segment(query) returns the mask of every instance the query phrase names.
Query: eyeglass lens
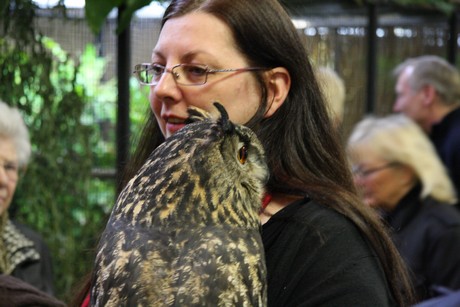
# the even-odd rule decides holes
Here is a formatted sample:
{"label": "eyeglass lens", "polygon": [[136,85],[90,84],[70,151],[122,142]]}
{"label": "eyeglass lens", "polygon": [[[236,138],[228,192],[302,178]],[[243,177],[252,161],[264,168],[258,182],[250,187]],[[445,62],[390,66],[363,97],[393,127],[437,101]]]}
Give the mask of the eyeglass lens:
{"label": "eyeglass lens", "polygon": [[151,65],[147,64],[140,64],[135,66],[135,72],[138,78],[141,83],[151,85],[157,85],[161,78],[164,73],[168,72],[172,73],[173,76],[178,84],[187,85],[198,85],[206,83],[208,70],[206,66],[197,65],[181,64],[177,65],[173,67],[169,70],[161,65],[155,64]]}

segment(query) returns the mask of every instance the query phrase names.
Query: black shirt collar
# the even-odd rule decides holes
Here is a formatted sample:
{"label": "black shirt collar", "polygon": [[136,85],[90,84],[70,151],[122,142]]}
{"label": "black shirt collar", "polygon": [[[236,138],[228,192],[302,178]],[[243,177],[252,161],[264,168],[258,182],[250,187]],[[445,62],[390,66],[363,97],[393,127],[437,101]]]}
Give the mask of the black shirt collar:
{"label": "black shirt collar", "polygon": [[420,202],[420,197],[422,189],[421,184],[417,184],[401,199],[396,207],[392,212],[385,213],[381,214],[384,219],[394,231],[399,231],[405,225],[415,216],[417,211],[420,210],[421,203]]}

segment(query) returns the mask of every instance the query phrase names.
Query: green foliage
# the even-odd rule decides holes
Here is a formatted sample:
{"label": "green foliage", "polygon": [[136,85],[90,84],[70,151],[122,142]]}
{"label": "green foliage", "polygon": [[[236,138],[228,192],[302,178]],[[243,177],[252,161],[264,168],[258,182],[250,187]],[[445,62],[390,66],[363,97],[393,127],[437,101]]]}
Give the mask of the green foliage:
{"label": "green foliage", "polygon": [[[115,199],[115,181],[92,178],[93,167],[113,169],[115,164],[114,131],[116,116],[116,80],[102,82],[107,60],[97,57],[95,48],[89,45],[77,64],[55,41],[40,35],[34,26],[35,7],[30,0],[12,0],[1,6],[2,12],[0,35],[0,99],[19,108],[29,128],[33,149],[33,154],[27,171],[20,181],[12,207],[15,217],[41,234],[50,248],[54,263],[56,295],[67,302],[74,293],[73,287],[92,267],[94,248]],[[146,95],[140,95],[139,85],[133,82],[133,90],[140,100],[139,105],[148,106]],[[140,113],[145,115],[145,108]]]}
{"label": "green foliage", "polygon": [[[88,183],[90,172],[88,136],[91,128],[81,125],[78,121],[84,102],[81,92],[68,71],[71,67],[64,62],[62,68],[54,65],[50,54],[46,52],[42,38],[37,36],[30,47],[19,51],[14,47],[15,41],[10,37],[3,37],[0,42],[0,69],[1,73],[0,98],[22,110],[33,141],[33,156],[26,175],[20,182],[13,207],[16,212],[16,218],[36,229],[46,240],[49,245],[57,267],[55,276],[58,294],[62,294],[64,289],[68,289],[73,281],[69,276],[75,276],[75,270],[80,269],[66,264],[67,261],[75,261],[75,251],[79,249],[78,245],[84,243],[74,237],[75,220],[69,217],[74,211],[85,207],[85,187]],[[60,87],[56,88],[56,82],[60,82]],[[30,51],[36,48],[41,51]]]}
{"label": "green foliage", "polygon": [[[99,33],[103,24],[103,23],[112,9],[119,8],[119,24],[117,30],[118,33],[122,32],[129,24],[135,11],[156,1],[148,0],[109,0],[105,1],[95,0],[86,0],[85,5],[85,12],[86,18],[91,29],[95,34]],[[155,2],[163,3],[165,1],[159,0]]]}
{"label": "green foliage", "polygon": [[87,256],[89,247],[94,246],[95,235],[103,224],[106,214],[101,205],[88,202],[88,193],[91,182],[92,152],[90,137],[94,129],[81,121],[87,102],[84,87],[77,82],[78,67],[56,43],[40,35],[33,26],[34,7],[29,0],[10,1],[8,8],[14,7],[15,9],[2,15],[11,17],[3,20],[3,34],[0,39],[0,98],[8,103],[21,109],[30,132],[33,148],[33,155],[26,174],[20,181],[12,208],[17,219],[32,227],[42,235],[50,248],[53,257],[55,272],[55,284],[57,296],[65,300],[77,278],[87,272],[92,258]]}
{"label": "green foliage", "polygon": [[[56,295],[67,302],[75,293],[74,286],[91,270],[95,246],[115,199],[115,183],[113,179],[97,179],[91,176],[94,169],[115,169],[115,137],[117,89],[115,79],[103,81],[108,60],[98,57],[94,46],[89,44],[77,63],[55,42],[38,34],[33,26],[34,8],[30,0],[17,0],[4,8],[17,7],[14,11],[3,11],[8,18],[3,20],[3,32],[0,38],[0,99],[21,109],[30,131],[33,148],[33,155],[26,174],[20,181],[12,208],[17,219],[37,230],[45,239],[52,253],[54,263]],[[140,88],[139,83],[132,78],[131,83],[133,132],[139,129],[148,108],[147,87]]]}
{"label": "green foliage", "polygon": [[88,24],[91,29],[95,34],[99,33],[105,19],[112,10],[113,9],[118,7],[122,4],[123,0],[100,1],[96,0],[86,0],[85,5],[85,16],[88,22]]}

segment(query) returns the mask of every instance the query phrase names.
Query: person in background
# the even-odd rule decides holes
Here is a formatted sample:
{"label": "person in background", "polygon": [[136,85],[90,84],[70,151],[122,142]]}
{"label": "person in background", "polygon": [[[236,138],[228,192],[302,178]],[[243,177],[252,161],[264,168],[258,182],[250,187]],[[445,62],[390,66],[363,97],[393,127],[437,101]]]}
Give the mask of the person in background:
{"label": "person in background", "polygon": [[[448,171],[452,181],[456,188],[457,193],[460,193],[460,73],[454,66],[438,56],[427,55],[408,59],[396,67],[393,72],[397,79],[395,88],[396,96],[393,109],[396,112],[401,112],[414,120],[429,136]],[[456,206],[460,210],[460,203]]]}
{"label": "person in background", "polygon": [[344,109],[346,94],[345,84],[343,79],[332,69],[324,66],[320,66],[315,69],[315,76],[317,79],[327,104],[329,113],[333,121],[334,126],[338,129],[341,125],[343,120],[344,113]]}
{"label": "person in background", "polygon": [[231,121],[251,127],[264,145],[270,170],[270,180],[266,188],[267,194],[260,213],[268,276],[268,306],[407,306],[412,302],[412,291],[404,264],[380,220],[359,199],[338,134],[334,130],[324,101],[306,50],[288,14],[277,0],[172,0],[164,13],[159,37],[149,62],[136,65],[134,72],[142,84],[150,86],[149,96],[152,112],[127,171],[125,181],[130,180],[143,164],[149,154],[167,138],[186,125],[187,107],[193,106],[212,111],[214,102],[218,101],[226,108]]}
{"label": "person in background", "polygon": [[434,147],[422,129],[409,118],[401,114],[395,114],[385,117],[368,117],[357,123],[348,139],[347,148],[353,171],[356,184],[360,190],[365,204],[373,208],[391,229],[394,241],[413,274],[413,282],[420,301],[442,294],[447,290],[451,291],[460,289],[460,213],[452,206],[456,201],[456,193],[444,166],[438,156]]}
{"label": "person in background", "polygon": [[53,295],[53,278],[50,254],[46,245],[38,234],[24,225],[10,219],[8,212],[11,203],[19,180],[28,163],[31,153],[31,146],[28,131],[18,109],[9,106],[4,102],[0,101],[0,273],[18,278],[48,294]]}

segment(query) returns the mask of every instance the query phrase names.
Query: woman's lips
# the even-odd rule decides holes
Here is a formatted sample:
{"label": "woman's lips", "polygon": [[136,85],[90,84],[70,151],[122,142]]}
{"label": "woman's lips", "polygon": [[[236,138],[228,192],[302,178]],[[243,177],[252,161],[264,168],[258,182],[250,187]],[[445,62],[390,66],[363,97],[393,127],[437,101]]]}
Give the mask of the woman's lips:
{"label": "woman's lips", "polygon": [[173,134],[177,131],[185,126],[185,119],[181,118],[173,117],[168,117],[166,118],[165,119],[166,125],[166,129],[171,135]]}

